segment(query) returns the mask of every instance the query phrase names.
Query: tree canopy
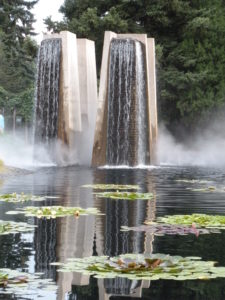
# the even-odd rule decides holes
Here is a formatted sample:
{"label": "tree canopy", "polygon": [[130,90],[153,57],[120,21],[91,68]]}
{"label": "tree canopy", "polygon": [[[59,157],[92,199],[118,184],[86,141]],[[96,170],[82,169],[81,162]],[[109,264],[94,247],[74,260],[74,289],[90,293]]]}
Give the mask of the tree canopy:
{"label": "tree canopy", "polygon": [[185,127],[196,126],[200,118],[209,118],[212,113],[224,106],[225,102],[225,82],[224,77],[225,61],[225,4],[223,0],[210,1],[206,0],[101,0],[65,0],[60,9],[65,19],[61,22],[53,22],[50,17],[45,20],[49,30],[55,31],[66,30],[76,33],[78,37],[93,39],[96,43],[98,69],[100,65],[104,31],[109,30],[119,33],[145,33],[156,39],[158,96],[160,118],[170,127],[182,123]]}
{"label": "tree canopy", "polygon": [[32,111],[34,95],[35,62],[37,51],[37,46],[31,37],[35,34],[33,30],[34,16],[30,11],[37,2],[38,1],[12,0],[0,0],[0,107],[4,108],[6,116],[11,114],[13,109],[16,109],[18,113],[22,116],[24,121],[29,121],[32,117]]}

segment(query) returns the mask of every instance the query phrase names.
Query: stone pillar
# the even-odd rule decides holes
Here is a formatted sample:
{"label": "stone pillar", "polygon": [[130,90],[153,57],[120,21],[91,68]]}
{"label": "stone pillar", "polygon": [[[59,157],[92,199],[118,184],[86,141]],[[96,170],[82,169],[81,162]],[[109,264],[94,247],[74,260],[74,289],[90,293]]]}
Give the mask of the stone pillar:
{"label": "stone pillar", "polygon": [[76,131],[80,132],[82,130],[81,119],[80,94],[79,83],[77,51],[77,42],[76,35],[67,31],[63,31],[58,34],[50,34],[44,35],[44,39],[58,38],[62,39],[62,52],[60,72],[60,98],[58,118],[58,138],[71,147],[74,143],[74,134]]}
{"label": "stone pillar", "polygon": [[149,71],[148,74],[148,79],[149,101],[149,105],[150,127],[151,136],[150,143],[150,151],[151,163],[157,163],[156,147],[158,132],[157,110],[157,104],[156,85],[156,81],[155,60],[155,42],[154,38],[148,38],[147,41],[147,62]]}
{"label": "stone pillar", "polygon": [[105,33],[100,78],[100,82],[98,100],[98,106],[93,149],[92,160],[92,166],[100,166],[106,164],[107,122],[107,108],[108,104],[107,101],[108,79],[109,59],[110,43],[113,38],[129,38],[137,40],[143,43],[145,47],[146,55],[145,59],[146,63],[147,77],[147,93],[148,97],[147,101],[148,109],[148,129],[149,145],[150,159],[149,163],[153,164],[156,163],[156,151],[157,129],[157,115],[156,92],[155,65],[155,54],[154,39],[150,38],[148,39],[146,34],[117,34],[113,32],[107,31]]}
{"label": "stone pillar", "polygon": [[104,165],[106,161],[106,149],[107,127],[107,97],[108,75],[109,53],[110,43],[112,38],[116,38],[117,34],[113,32],[106,31],[104,37],[104,41],[102,59],[100,77],[100,81],[98,99],[97,114],[95,128],[95,132],[93,149],[92,160],[92,165],[97,166]]}
{"label": "stone pillar", "polygon": [[95,50],[95,46],[94,42],[86,39],[77,39],[78,55],[79,88],[80,90],[81,108],[82,132],[78,139],[79,139],[78,153],[79,159],[82,164],[90,164],[91,162],[92,151],[93,145],[96,116],[97,106],[97,76],[96,67]]}
{"label": "stone pillar", "polygon": [[50,34],[44,35],[43,39],[53,39],[57,38],[62,40],[62,52],[60,66],[60,94],[59,101],[58,124],[58,138],[65,144],[69,146],[70,154],[70,159],[74,160],[79,163],[83,163],[90,164],[91,160],[94,135],[94,130],[96,117],[97,103],[97,76],[96,71],[95,48],[94,42],[86,39],[77,39],[75,34],[67,31],[63,31],[58,34]]}

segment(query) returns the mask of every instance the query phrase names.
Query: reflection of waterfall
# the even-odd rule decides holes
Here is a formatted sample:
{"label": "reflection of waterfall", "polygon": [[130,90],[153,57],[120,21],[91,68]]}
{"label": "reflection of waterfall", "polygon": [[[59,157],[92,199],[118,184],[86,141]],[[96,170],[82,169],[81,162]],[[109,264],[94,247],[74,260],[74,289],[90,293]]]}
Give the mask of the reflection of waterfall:
{"label": "reflection of waterfall", "polygon": [[135,292],[133,291],[140,286],[141,286],[141,281],[134,280],[132,281],[126,278],[122,278],[118,277],[114,279],[104,279],[104,282],[105,290],[107,294],[118,295],[129,295]]}
{"label": "reflection of waterfall", "polygon": [[60,69],[61,47],[61,39],[47,39],[42,41],[39,52],[38,66],[37,85],[36,100],[35,133],[35,142],[40,142],[38,141],[49,143],[53,139],[57,137],[58,108],[59,104],[59,89]]}
{"label": "reflection of waterfall", "polygon": [[[105,247],[104,251],[105,255],[111,256],[116,256],[122,253],[143,253],[145,249],[144,250],[143,237],[144,237],[143,233],[139,233],[121,232],[121,225],[133,226],[135,224],[141,223],[145,219],[146,205],[145,201],[140,201],[136,203],[132,203],[128,201],[107,199],[106,206],[106,213],[107,217],[105,227]],[[127,295],[132,294],[137,287],[141,285],[141,282],[133,281],[123,278],[118,278],[112,279],[104,279],[104,284],[105,290],[107,294],[122,295]]]}
{"label": "reflection of waterfall", "polygon": [[134,165],[146,163],[147,143],[147,102],[146,79],[146,67],[144,61],[144,45],[138,41],[130,39],[112,39],[110,53],[108,92],[108,107],[107,140],[107,164],[114,165]]}
{"label": "reflection of waterfall", "polygon": [[132,203],[128,201],[107,199],[105,212],[107,216],[106,220],[105,229],[105,247],[104,251],[105,255],[114,256],[124,253],[133,253],[131,252],[141,253],[144,251],[143,238],[143,233],[135,233],[135,239],[131,238],[133,234],[126,232],[121,232],[121,226],[133,226],[137,224],[142,222],[145,218],[146,204],[143,200],[136,203]]}
{"label": "reflection of waterfall", "polygon": [[35,253],[35,260],[36,264],[35,269],[36,272],[45,272],[46,279],[47,278],[56,278],[56,272],[54,266],[51,266],[51,263],[56,261],[57,260],[56,255],[56,220],[54,219],[49,220],[41,219],[37,219],[36,223],[38,227],[35,231],[35,236],[34,240],[36,252]]}

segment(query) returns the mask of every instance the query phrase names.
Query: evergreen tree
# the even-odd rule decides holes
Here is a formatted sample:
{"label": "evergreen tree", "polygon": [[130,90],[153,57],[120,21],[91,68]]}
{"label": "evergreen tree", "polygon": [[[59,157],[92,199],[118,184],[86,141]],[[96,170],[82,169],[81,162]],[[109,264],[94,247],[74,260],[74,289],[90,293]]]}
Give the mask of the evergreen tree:
{"label": "evergreen tree", "polygon": [[33,28],[34,16],[30,11],[37,2],[38,1],[10,0],[0,0],[0,107],[5,109],[6,115],[11,115],[13,110],[17,109],[26,122],[32,115],[32,108],[34,100],[33,92],[35,75],[35,60],[37,52],[37,45],[30,37],[34,35]]}
{"label": "evergreen tree", "polygon": [[28,35],[30,36],[35,34],[33,31],[34,15],[30,11],[39,0],[30,1],[22,0],[0,0],[0,28],[4,34],[3,41],[7,46],[21,46]]}
{"label": "evergreen tree", "polygon": [[87,37],[97,42],[97,61],[100,62],[104,30],[111,30],[119,33],[128,32],[146,33],[156,39],[157,51],[157,66],[158,100],[161,119],[170,127],[177,127],[177,123],[182,124],[188,128],[196,126],[201,117],[209,118],[211,114],[225,105],[225,82],[224,78],[225,58],[225,37],[224,33],[225,27],[225,5],[223,0],[210,1],[206,0],[91,0],[65,0],[60,10],[64,15],[64,22],[52,22],[49,17],[46,22],[50,29],[57,30],[66,29],[76,33],[78,37]]}

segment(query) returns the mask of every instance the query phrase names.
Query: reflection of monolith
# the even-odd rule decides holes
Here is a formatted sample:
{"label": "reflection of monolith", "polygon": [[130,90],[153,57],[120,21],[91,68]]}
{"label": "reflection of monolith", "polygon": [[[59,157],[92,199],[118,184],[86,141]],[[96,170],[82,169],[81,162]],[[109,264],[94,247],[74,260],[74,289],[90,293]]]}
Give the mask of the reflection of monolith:
{"label": "reflection of monolith", "polygon": [[155,147],[157,135],[157,119],[156,96],[154,51],[154,39],[148,39],[145,34],[138,35],[134,34],[117,34],[110,32],[106,32],[105,36],[100,80],[99,101],[92,161],[93,166],[109,164],[110,165],[142,165],[156,162],[155,151]]}
{"label": "reflection of monolith", "polygon": [[95,119],[97,96],[97,86],[94,42],[84,39],[77,39],[75,34],[66,31],[58,34],[45,35],[40,47],[38,63],[36,102],[35,131],[35,142],[55,147],[56,141],[60,140],[62,144],[67,146],[74,158],[76,152],[76,159],[80,162],[86,162],[90,161],[94,134],[93,130]]}
{"label": "reflection of monolith", "polygon": [[[96,218],[96,251],[98,255],[105,255],[112,257],[127,253],[140,253],[151,254],[153,250],[153,235],[151,234],[139,232],[126,232],[121,231],[121,226],[134,227],[144,223],[147,220],[153,220],[155,216],[155,200],[143,201],[130,201],[107,199],[103,202],[100,198],[96,197],[95,207],[101,207],[101,212],[105,214],[105,216]],[[125,278],[120,278],[119,277],[112,279],[101,279],[98,281],[99,293],[99,299],[104,300],[108,300],[112,297],[128,297],[141,298],[143,288],[149,288],[150,282],[148,281],[143,281],[129,280]],[[137,178],[140,178],[139,170],[132,171],[128,171],[102,170],[102,172],[96,171],[94,174],[94,182],[114,183],[115,184],[121,183],[122,184],[133,183],[137,182]],[[146,187],[148,192],[154,192],[154,187],[149,184]]]}

